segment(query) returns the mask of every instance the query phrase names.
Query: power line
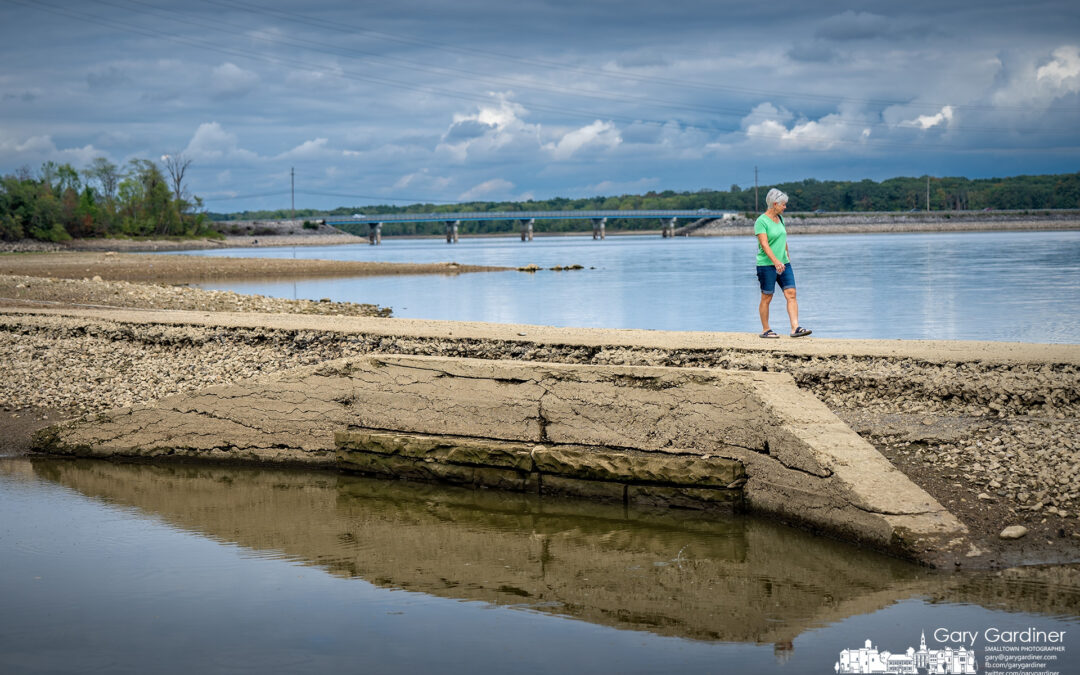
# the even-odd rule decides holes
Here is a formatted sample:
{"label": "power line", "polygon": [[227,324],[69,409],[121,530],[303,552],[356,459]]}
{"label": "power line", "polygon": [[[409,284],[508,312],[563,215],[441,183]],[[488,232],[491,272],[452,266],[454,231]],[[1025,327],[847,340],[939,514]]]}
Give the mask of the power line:
{"label": "power line", "polygon": [[446,44],[435,41],[410,37],[338,22],[331,22],[288,11],[262,7],[238,0],[201,0],[206,4],[243,9],[290,19],[294,22],[351,35],[361,33],[400,43],[455,53],[476,55],[503,61],[507,60],[529,65],[582,73],[627,81],[649,82],[699,90],[738,93],[784,99],[788,98],[813,100],[837,103],[860,103],[884,106],[897,105],[907,105],[936,110],[948,105],[958,109],[1028,111],[1027,107],[971,104],[954,104],[927,102],[918,103],[896,99],[865,99],[796,92],[780,92],[719,84],[713,84],[675,78],[626,73],[619,73],[543,59],[525,58],[514,54]]}
{"label": "power line", "polygon": [[[609,94],[562,85],[554,87],[530,81],[493,75],[447,65],[432,66],[426,63],[397,57],[386,57],[378,53],[355,48],[325,47],[316,45],[308,41],[295,40],[248,31],[237,25],[219,21],[212,23],[190,19],[182,15],[171,20],[233,36],[254,37],[265,42],[295,47],[317,53],[355,58],[357,53],[391,68],[398,68],[431,74],[458,73],[464,75],[464,79],[486,84],[508,85],[548,93],[564,94],[571,93],[577,97],[608,102],[629,102],[676,110],[707,113],[739,118],[744,125],[754,116],[753,111],[747,113],[746,109],[697,104],[674,103],[652,97],[645,97]],[[1054,130],[981,127],[957,124],[948,127],[952,130],[981,133],[996,133],[1009,132],[1031,134],[1054,134]],[[830,124],[856,128],[877,127],[889,129],[904,126],[885,122],[833,119]],[[170,8],[158,8],[140,0],[118,0],[130,6],[138,6],[175,15],[181,12]],[[341,26],[317,20],[297,22],[319,25],[327,29],[346,32]],[[223,6],[237,6],[245,3],[202,0],[208,4]],[[122,8],[113,0],[94,0],[99,4]],[[269,13],[303,17],[289,12],[273,11]],[[588,71],[594,74],[611,77],[606,71]],[[705,87],[706,91],[720,91],[724,87]],[[661,81],[665,78],[642,78],[646,81]],[[973,107],[954,104],[952,108],[968,108]],[[580,71],[589,70],[575,67],[569,70]],[[761,116],[760,121],[767,121],[772,118]],[[229,30],[223,26],[230,26],[239,30]],[[841,102],[855,99],[836,99]],[[681,86],[682,81],[673,81]]]}

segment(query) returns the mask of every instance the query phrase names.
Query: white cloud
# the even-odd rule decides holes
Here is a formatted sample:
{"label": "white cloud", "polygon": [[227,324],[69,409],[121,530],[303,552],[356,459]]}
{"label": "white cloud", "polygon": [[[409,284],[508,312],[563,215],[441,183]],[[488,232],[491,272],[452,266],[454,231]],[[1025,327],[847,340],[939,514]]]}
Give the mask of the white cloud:
{"label": "white cloud", "polygon": [[306,141],[295,147],[277,156],[276,159],[292,159],[307,160],[316,159],[337,158],[346,154],[341,151],[332,150],[328,146],[328,138],[317,138],[312,140]]}
{"label": "white cloud", "polygon": [[1076,92],[1080,81],[1080,48],[1073,46],[1066,46],[1054,50],[1052,60],[1036,70],[1036,80],[1045,82],[1063,89]]}
{"label": "white cloud", "polygon": [[611,149],[617,147],[622,141],[618,131],[613,123],[597,120],[586,126],[572,131],[564,135],[556,142],[545,144],[544,148],[557,160],[568,159],[581,149],[591,146],[599,148]]}
{"label": "white cloud", "polygon": [[460,194],[457,200],[464,201],[500,199],[501,200],[512,199],[509,192],[514,188],[514,184],[504,179],[496,178],[481,183]]}
{"label": "white cloud", "polygon": [[428,168],[424,168],[419,171],[410,173],[405,175],[400,178],[393,184],[392,188],[398,190],[404,189],[423,190],[433,190],[440,191],[445,189],[451,185],[452,179],[447,177],[432,175]]}
{"label": "white cloud", "polygon": [[795,118],[792,112],[784,108],[778,108],[769,102],[764,102],[754,107],[749,114],[742,118],[741,125],[742,129],[747,129],[754,124],[767,121],[785,123]]}
{"label": "white cloud", "polygon": [[218,122],[201,123],[183,153],[192,160],[201,161],[234,160],[253,160],[258,158],[257,154],[239,147],[237,136],[224,130]]}
{"label": "white cloud", "polygon": [[443,135],[437,147],[436,151],[447,153],[455,160],[461,162],[473,157],[503,153],[514,148],[535,150],[539,145],[540,126],[525,123],[521,118],[526,112],[523,106],[509,100],[509,94],[496,94],[497,105],[481,107],[477,112],[470,114],[455,114],[451,125]]}
{"label": "white cloud", "polygon": [[1003,61],[999,80],[1005,83],[991,95],[991,101],[996,105],[1005,107],[1028,106],[1043,108],[1049,107],[1054,101],[1065,96],[1080,93],[1080,47],[1069,45],[1054,49],[1048,60],[1040,65],[1033,57],[1017,63],[1013,60]]}
{"label": "white cloud", "polygon": [[0,161],[7,163],[36,165],[50,160],[61,163],[68,163],[80,170],[96,157],[108,154],[89,144],[79,147],[59,149],[50,135],[32,136],[22,140],[0,137]]}
{"label": "white cloud", "polygon": [[[842,107],[840,112],[826,115],[817,120],[801,119],[792,123],[789,129],[784,117],[791,117],[790,111],[777,110],[769,104],[758,105],[743,121],[746,138],[751,141],[759,141],[778,147],[783,150],[802,149],[824,150],[832,148],[838,144],[858,143],[869,139],[872,131],[855,111]],[[776,117],[755,122],[748,120],[766,118],[769,108],[776,111]]]}
{"label": "white cloud", "polygon": [[900,126],[917,127],[925,130],[943,124],[950,125],[954,118],[954,110],[952,106],[946,105],[937,114],[931,115],[921,115],[912,120],[906,120],[900,123]]}
{"label": "white cloud", "polygon": [[230,62],[226,62],[212,69],[210,91],[218,97],[227,98],[243,96],[256,88],[259,82],[259,77],[255,73],[241,68]]}

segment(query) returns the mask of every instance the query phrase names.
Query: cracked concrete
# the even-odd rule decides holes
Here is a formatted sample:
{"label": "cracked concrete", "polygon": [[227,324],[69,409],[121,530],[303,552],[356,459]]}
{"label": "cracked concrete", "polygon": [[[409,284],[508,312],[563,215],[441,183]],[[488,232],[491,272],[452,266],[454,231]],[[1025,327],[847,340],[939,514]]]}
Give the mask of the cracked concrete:
{"label": "cracked concrete", "polygon": [[[585,365],[412,356],[381,355],[337,360],[225,385],[51,427],[36,437],[35,450],[64,455],[149,457],[172,456],[335,465],[335,432],[347,428],[520,443],[591,448],[597,453],[628,451],[666,457],[732,459],[746,469],[742,495],[748,509],[923,561],[965,542],[966,528],[927,493],[915,485],[812,395],[797,388],[791,375],[781,373],[637,366]],[[486,475],[501,484],[508,476],[448,461],[439,469],[452,479],[482,483]],[[632,492],[641,498],[664,501],[662,486],[636,485]],[[625,500],[632,490],[611,484],[612,495]],[[605,469],[615,478],[626,469],[609,462]],[[553,477],[552,487],[576,478]]]}

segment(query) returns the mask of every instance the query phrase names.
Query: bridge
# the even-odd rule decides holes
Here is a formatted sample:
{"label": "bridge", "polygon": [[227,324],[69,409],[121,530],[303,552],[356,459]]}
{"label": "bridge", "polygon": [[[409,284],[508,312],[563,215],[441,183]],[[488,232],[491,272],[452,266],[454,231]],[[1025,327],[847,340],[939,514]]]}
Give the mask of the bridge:
{"label": "bridge", "polygon": [[693,218],[699,221],[734,218],[738,213],[731,211],[717,211],[706,209],[693,210],[587,210],[565,211],[505,211],[415,214],[408,213],[392,214],[354,215],[350,217],[327,218],[323,222],[331,226],[348,225],[353,226],[367,224],[369,243],[374,245],[381,243],[383,223],[445,222],[447,243],[458,243],[460,223],[470,221],[519,221],[521,225],[521,241],[533,241],[535,220],[591,220],[593,225],[593,239],[604,240],[606,224],[609,218],[632,219],[658,219],[661,226],[661,236],[665,238],[674,236],[675,224],[679,218]]}

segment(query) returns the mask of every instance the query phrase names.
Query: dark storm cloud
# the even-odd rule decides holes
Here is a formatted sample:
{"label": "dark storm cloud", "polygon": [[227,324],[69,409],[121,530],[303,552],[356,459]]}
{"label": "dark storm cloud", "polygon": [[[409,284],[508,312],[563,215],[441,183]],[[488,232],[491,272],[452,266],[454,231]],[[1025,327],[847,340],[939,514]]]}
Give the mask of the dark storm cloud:
{"label": "dark storm cloud", "polygon": [[[277,189],[295,168],[300,184],[314,192],[456,199],[460,195],[578,195],[593,189],[694,189],[752,183],[754,164],[772,181],[808,177],[883,178],[898,174],[1012,172],[1076,171],[1076,155],[1059,149],[1080,145],[1074,123],[1080,89],[1080,20],[1069,2],[911,2],[902,4],[780,1],[763,5],[711,1],[555,0],[510,3],[491,0],[403,0],[399,2],[192,0],[181,5],[160,0],[48,0],[47,4],[0,3],[0,91],[6,106],[0,125],[0,173],[48,160],[78,163],[99,154],[118,162],[189,148],[194,193],[253,195]],[[207,204],[238,209],[271,205],[263,197]],[[341,199],[312,197],[312,206],[337,206]]]}

